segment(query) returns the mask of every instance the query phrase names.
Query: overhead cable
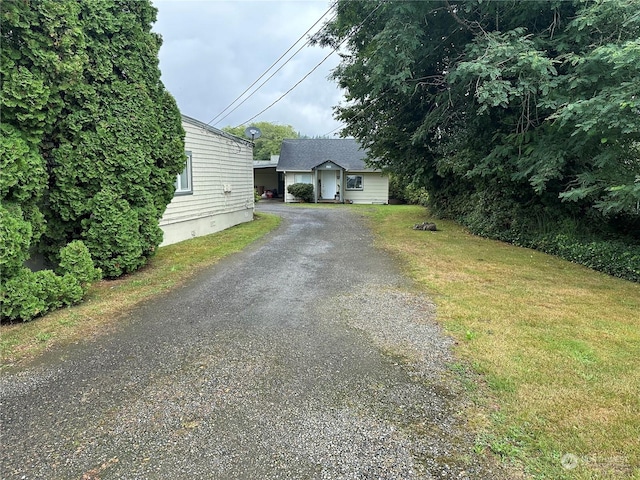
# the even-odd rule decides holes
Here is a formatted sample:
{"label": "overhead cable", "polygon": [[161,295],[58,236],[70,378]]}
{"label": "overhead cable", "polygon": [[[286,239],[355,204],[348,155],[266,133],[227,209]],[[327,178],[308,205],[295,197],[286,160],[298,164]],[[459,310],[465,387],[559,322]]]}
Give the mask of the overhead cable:
{"label": "overhead cable", "polygon": [[249,119],[237,126],[241,126],[247,124],[263,113],[270,109],[298,86],[332,55],[350,38],[356,33],[357,33],[362,26],[377,10],[383,3],[379,3],[374,10],[372,10],[354,30],[348,35],[326,56],[309,72],[291,88],[263,110]]}
{"label": "overhead cable", "polygon": [[[308,34],[319,22],[323,20],[328,13],[332,10],[333,6],[332,4],[327,11],[322,14],[320,18],[304,33],[266,70],[248,87],[224,109],[206,124],[209,125],[223,115],[228,110],[250,90],[254,86],[270,71]],[[311,42],[308,39],[293,55],[270,76],[252,93],[239,104],[224,116],[217,121],[214,125],[219,123],[227,117],[255,93],[279,71],[306,46]],[[336,17],[334,16],[331,20]]]}

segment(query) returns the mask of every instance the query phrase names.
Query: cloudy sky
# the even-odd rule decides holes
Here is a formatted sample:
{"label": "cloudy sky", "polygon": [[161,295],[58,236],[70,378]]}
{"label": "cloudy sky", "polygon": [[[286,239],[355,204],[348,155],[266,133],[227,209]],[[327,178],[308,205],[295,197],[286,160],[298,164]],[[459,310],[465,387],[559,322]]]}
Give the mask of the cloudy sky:
{"label": "cloudy sky", "polygon": [[[182,113],[207,123],[217,116],[257,79],[308,30],[329,8],[329,0],[152,0],[158,11],[158,19],[153,29],[164,38],[159,57],[163,83],[176,99]],[[294,90],[268,110],[255,118],[252,122],[265,121],[292,126],[303,135],[334,135],[341,125],[332,118],[332,107],[341,101],[343,95],[334,82],[327,79],[330,72],[339,62],[339,56],[334,53]],[[226,118],[221,117],[210,124],[219,128],[243,124],[279,98],[321,62],[332,50],[306,46],[256,93]],[[275,68],[283,64],[306,40],[305,36]],[[310,33],[314,33],[323,25],[321,21]],[[265,80],[272,70],[247,95]]]}

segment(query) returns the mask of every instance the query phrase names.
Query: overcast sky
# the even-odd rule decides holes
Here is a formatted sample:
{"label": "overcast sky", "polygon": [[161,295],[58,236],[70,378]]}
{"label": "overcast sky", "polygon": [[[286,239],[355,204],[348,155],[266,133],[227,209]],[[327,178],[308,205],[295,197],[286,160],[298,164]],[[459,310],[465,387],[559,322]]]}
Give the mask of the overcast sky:
{"label": "overcast sky", "polygon": [[[207,123],[221,112],[261,75],[307,31],[329,8],[328,0],[152,0],[158,11],[158,19],[153,30],[162,35],[163,41],[159,56],[163,83],[175,98],[182,113]],[[335,53],[303,82],[275,105],[251,122],[264,121],[292,126],[304,136],[327,135],[341,125],[332,118],[332,108],[342,100],[342,93],[333,81],[327,79],[330,72],[339,62],[339,56]],[[240,107],[221,121],[210,123],[218,128],[241,125],[276,100],[321,62],[331,50],[307,46],[302,49],[289,63]],[[305,37],[278,65],[282,64],[305,42]],[[320,22],[311,33],[315,32],[322,26]]]}

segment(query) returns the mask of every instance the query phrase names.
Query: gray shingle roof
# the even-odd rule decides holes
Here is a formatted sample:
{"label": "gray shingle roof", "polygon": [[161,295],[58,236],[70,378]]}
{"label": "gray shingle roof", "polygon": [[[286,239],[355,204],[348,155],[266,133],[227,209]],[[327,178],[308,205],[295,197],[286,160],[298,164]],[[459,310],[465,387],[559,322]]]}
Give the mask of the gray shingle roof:
{"label": "gray shingle roof", "polygon": [[364,160],[367,154],[354,139],[289,139],[283,141],[277,171],[309,171],[327,161],[331,161],[348,171],[377,171],[366,166]]}

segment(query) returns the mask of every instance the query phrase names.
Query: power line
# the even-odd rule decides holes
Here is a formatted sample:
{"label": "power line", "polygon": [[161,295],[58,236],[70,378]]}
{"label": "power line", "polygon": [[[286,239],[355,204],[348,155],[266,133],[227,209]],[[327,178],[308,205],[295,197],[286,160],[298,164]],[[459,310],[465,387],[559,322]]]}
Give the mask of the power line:
{"label": "power line", "polygon": [[307,78],[321,65],[332,55],[350,38],[357,33],[362,26],[377,10],[383,3],[379,3],[374,10],[372,10],[354,30],[348,35],[325,57],[309,72],[292,87],[276,100],[257,114],[239,125],[238,126],[244,125],[250,122],[260,115],[268,110],[276,104],[292,91]]}
{"label": "power line", "polygon": [[[314,28],[332,9],[334,5],[331,5],[327,11],[322,14],[320,18],[304,33],[266,70],[248,87],[222,111],[208,122],[206,122],[209,126],[212,122],[220,117],[240,99],[254,86],[272,69]],[[254,94],[279,71],[305,47],[311,42],[308,39],[293,55],[270,76],[253,92],[232,110],[216,122],[217,125],[228,116]],[[329,21],[336,17],[334,15]]]}
{"label": "power line", "polygon": [[335,50],[331,52],[322,60],[309,72],[292,87],[286,92],[271,104],[257,114],[252,117],[249,120],[242,122],[241,126],[248,123],[269,109],[277,103],[294,89],[308,77],[334,53],[335,53]]}

